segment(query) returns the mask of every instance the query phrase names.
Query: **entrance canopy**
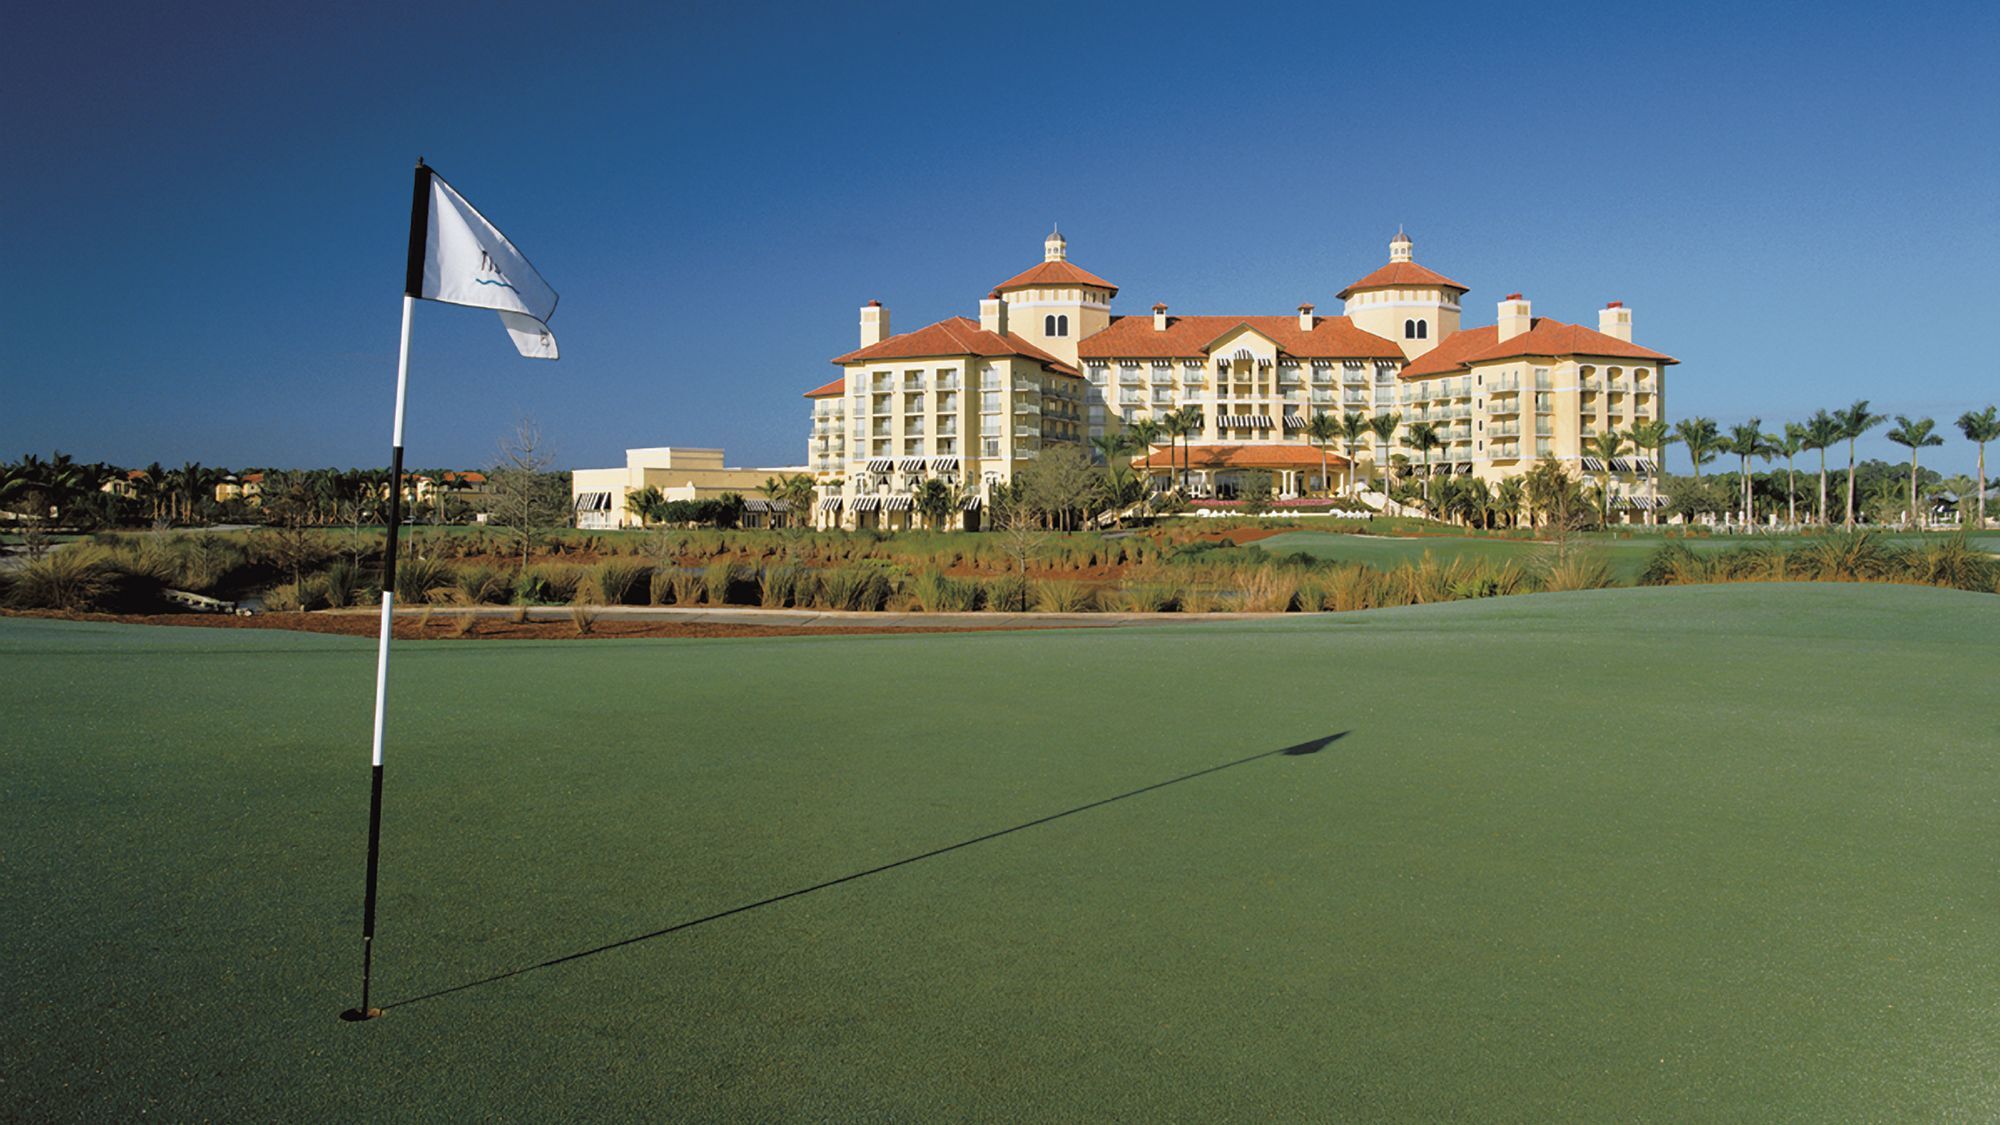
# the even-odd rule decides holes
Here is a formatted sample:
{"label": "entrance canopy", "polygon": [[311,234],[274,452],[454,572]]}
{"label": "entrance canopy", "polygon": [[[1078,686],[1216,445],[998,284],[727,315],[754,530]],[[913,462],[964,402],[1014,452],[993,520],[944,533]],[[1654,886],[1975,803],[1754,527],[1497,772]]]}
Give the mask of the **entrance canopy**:
{"label": "entrance canopy", "polygon": [[[1193,444],[1176,451],[1158,450],[1133,462],[1134,468],[1166,471],[1183,467],[1200,470],[1239,469],[1290,470],[1317,470],[1322,464],[1322,451],[1308,446],[1291,444]],[[1328,451],[1324,454],[1324,463],[1329,466],[1345,466],[1349,460],[1339,454]]]}

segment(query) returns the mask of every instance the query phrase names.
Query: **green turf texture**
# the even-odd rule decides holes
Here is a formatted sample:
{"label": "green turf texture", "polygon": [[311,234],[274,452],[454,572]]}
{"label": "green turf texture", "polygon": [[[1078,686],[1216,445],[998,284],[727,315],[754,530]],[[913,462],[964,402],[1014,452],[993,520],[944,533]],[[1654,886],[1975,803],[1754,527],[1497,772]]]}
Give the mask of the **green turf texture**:
{"label": "green turf texture", "polygon": [[[2000,1028],[2000,597],[1912,587],[1738,585],[1540,595],[1343,615],[1121,630],[687,641],[410,643],[396,652],[377,985],[383,1020],[339,1023],[355,999],[373,653],[365,639],[0,619],[1,901],[8,932],[0,1118],[819,1118],[1992,1119]],[[763,908],[428,1000],[413,998],[748,903],[1254,754],[1345,731],[1318,754],[1261,758]]]}
{"label": "green turf texture", "polygon": [[[1480,536],[1433,535],[1417,537],[1391,537],[1306,530],[1288,532],[1255,541],[1254,545],[1275,556],[1302,553],[1323,561],[1367,564],[1386,569],[1406,562],[1415,563],[1428,554],[1444,563],[1459,558],[1503,564],[1511,561],[1527,565],[1545,557],[1552,551],[1551,543]],[[1621,581],[1635,581],[1651,556],[1666,540],[1657,533],[1635,532],[1630,539],[1588,534],[1576,538],[1577,545],[1603,559]],[[1802,536],[1761,534],[1706,537],[1678,540],[1699,553],[1713,553],[1745,548],[1792,549],[1812,540]],[[1949,537],[1940,533],[1925,534],[1885,534],[1883,542],[1896,547],[1908,547]],[[1978,549],[2000,554],[2000,533],[1972,533],[1967,537]]]}

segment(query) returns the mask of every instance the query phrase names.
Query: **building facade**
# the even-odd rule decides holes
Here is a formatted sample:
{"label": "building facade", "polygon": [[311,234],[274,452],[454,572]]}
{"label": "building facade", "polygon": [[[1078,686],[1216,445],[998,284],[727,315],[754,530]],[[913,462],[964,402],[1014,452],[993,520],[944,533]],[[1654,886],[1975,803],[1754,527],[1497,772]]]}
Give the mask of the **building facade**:
{"label": "building facade", "polygon": [[746,498],[746,512],[767,513],[769,505],[757,495],[765,480],[808,471],[806,466],[759,468],[725,466],[724,450],[681,447],[628,448],[626,463],[623,467],[572,470],[572,504],[578,528],[607,529],[641,526],[640,518],[628,510],[625,497],[648,488],[656,488],[667,501],[716,500],[732,493]]}
{"label": "building facade", "polygon": [[[1066,241],[1058,230],[1045,239],[1044,262],[1000,284],[980,303],[980,319],[952,318],[900,336],[890,333],[889,311],[873,301],[861,310],[861,347],[833,359],[842,376],[813,391],[808,466],[821,487],[817,520],[822,526],[901,527],[913,521],[913,491],[928,477],[942,478],[969,514],[1050,444],[1076,442],[1174,416],[1195,426],[1171,453],[1162,434],[1134,464],[1163,487],[1183,479],[1194,495],[1227,495],[1248,471],[1270,472],[1280,496],[1360,489],[1398,452],[1436,472],[1498,481],[1549,457],[1592,479],[1609,479],[1615,507],[1629,512],[1656,505],[1643,450],[1604,464],[1589,447],[1596,435],[1664,416],[1664,371],[1675,359],[1632,342],[1632,310],[1613,300],[1594,329],[1535,316],[1518,292],[1499,302],[1494,325],[1466,329],[1460,322],[1467,286],[1415,262],[1412,241],[1399,230],[1386,264],[1340,290],[1341,315],[1322,316],[1307,302],[1290,315],[1176,315],[1162,302],[1147,316],[1112,315],[1117,286],[1068,262]],[[1382,439],[1314,445],[1305,433],[1313,415],[1398,416],[1402,427]],[[1417,422],[1429,423],[1441,444],[1425,452],[1402,448],[1401,440]]]}

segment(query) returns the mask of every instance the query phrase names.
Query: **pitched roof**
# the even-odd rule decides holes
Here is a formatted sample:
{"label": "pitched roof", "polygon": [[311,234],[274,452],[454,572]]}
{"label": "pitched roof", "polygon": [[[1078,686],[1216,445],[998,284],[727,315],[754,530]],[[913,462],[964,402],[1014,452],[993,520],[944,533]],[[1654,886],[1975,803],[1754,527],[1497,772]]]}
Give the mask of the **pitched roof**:
{"label": "pitched roof", "polygon": [[805,393],[803,397],[813,398],[838,396],[844,394],[845,377],[843,376]]}
{"label": "pitched roof", "polygon": [[834,358],[831,363],[842,364],[889,359],[1017,355],[1036,360],[1051,370],[1064,374],[1079,375],[1076,369],[1011,333],[1004,336],[983,330],[977,322],[964,317],[954,317],[905,334],[893,336],[878,343]]}
{"label": "pitched roof", "polygon": [[1115,316],[1106,328],[1079,341],[1078,350],[1081,358],[1181,358],[1206,356],[1210,344],[1237,328],[1248,327],[1270,338],[1288,355],[1303,358],[1372,358],[1402,360],[1403,354],[1395,343],[1356,327],[1348,317],[1314,317],[1311,330],[1301,330],[1297,315],[1265,316],[1200,316],[1168,316],[1166,330],[1156,330],[1151,316]]}
{"label": "pitched roof", "polygon": [[[1322,463],[1320,450],[1303,444],[1197,444],[1185,446],[1177,453],[1158,451],[1132,461],[1134,468],[1161,468],[1185,466],[1194,469],[1319,468]],[[1325,455],[1327,465],[1346,465],[1347,459],[1329,450]]]}
{"label": "pitched roof", "polygon": [[1649,360],[1664,364],[1678,363],[1673,357],[1585,327],[1544,318],[1532,318],[1530,330],[1499,341],[1496,325],[1461,330],[1446,337],[1435,348],[1414,360],[1401,373],[1404,378],[1459,372],[1472,364],[1526,356],[1588,356]]}
{"label": "pitched roof", "polygon": [[995,292],[1003,292],[1011,289],[1073,285],[1109,289],[1114,296],[1118,289],[1116,285],[1064,260],[1043,262],[995,286]]}
{"label": "pitched roof", "polygon": [[1343,300],[1353,293],[1364,289],[1418,286],[1436,286],[1454,288],[1462,292],[1469,291],[1469,287],[1413,262],[1391,262],[1379,268],[1348,286],[1336,295]]}

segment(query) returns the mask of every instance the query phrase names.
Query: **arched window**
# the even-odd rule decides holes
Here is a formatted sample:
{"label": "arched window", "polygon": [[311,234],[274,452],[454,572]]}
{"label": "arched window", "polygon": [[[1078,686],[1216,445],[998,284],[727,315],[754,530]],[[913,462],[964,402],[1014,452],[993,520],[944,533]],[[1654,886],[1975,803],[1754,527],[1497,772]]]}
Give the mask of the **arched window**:
{"label": "arched window", "polygon": [[1416,321],[1412,320],[1406,320],[1405,325],[1405,335],[1406,339],[1413,339],[1417,338],[1417,332]]}
{"label": "arched window", "polygon": [[1427,339],[1427,320],[1418,320],[1416,323],[1416,339]]}
{"label": "arched window", "polygon": [[1054,315],[1045,316],[1045,336],[1052,337],[1056,335],[1056,319]]}
{"label": "arched window", "polygon": [[1067,337],[1068,333],[1068,319],[1066,315],[1057,316],[1057,325],[1055,335],[1061,337]]}

